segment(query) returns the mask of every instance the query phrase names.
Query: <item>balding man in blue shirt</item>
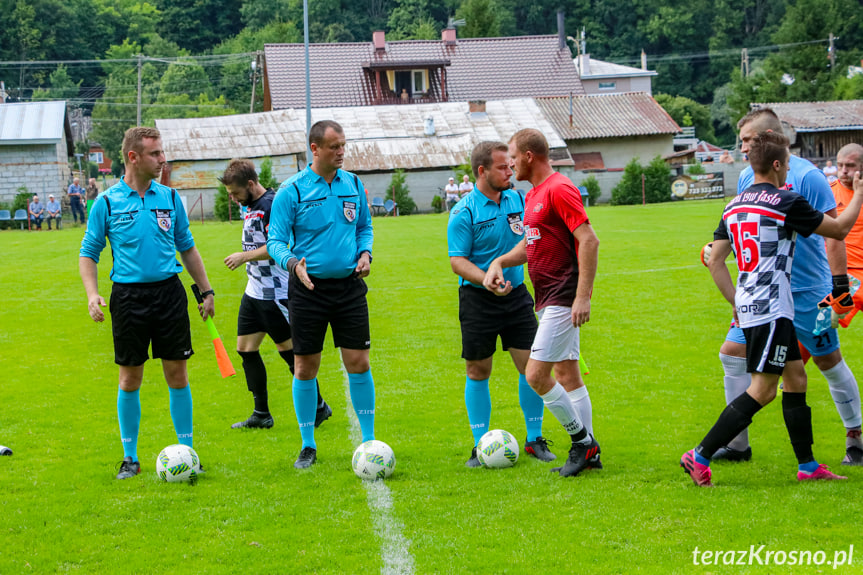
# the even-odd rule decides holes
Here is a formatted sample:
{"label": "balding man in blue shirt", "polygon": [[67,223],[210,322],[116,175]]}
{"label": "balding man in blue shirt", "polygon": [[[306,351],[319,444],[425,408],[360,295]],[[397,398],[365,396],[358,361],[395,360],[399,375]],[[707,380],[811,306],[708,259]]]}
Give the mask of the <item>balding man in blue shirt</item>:
{"label": "balding man in blue shirt", "polygon": [[459,277],[459,317],[462,335],[462,356],[466,362],[465,400],[474,446],[466,465],[473,468],[481,466],[476,454],[478,440],[490,429],[491,403],[489,384],[493,357],[499,336],[504,350],[508,350],[519,373],[519,398],[526,424],[525,452],[543,461],[552,461],[557,457],[548,450],[546,439],[541,436],[544,404],[526,381],[525,369],[537,328],[533,299],[524,284],[523,266],[506,268],[503,275],[513,289],[505,296],[497,296],[483,288],[483,280],[490,263],[496,258],[507,253],[524,239],[523,215],[525,199],[509,185],[512,174],[508,157],[508,146],[501,142],[486,141],[476,145],[470,158],[477,185],[451,211],[448,227],[448,245],[451,267]]}
{"label": "balding man in blue shirt", "polygon": [[348,374],[351,400],[361,427],[363,443],[374,439],[375,395],[369,360],[370,336],[366,285],[362,278],[369,276],[373,238],[370,214],[362,183],[355,174],[342,170],[346,142],[343,128],[335,121],[322,121],[313,125],[309,133],[309,142],[313,157],[312,164],[282,184],[273,204],[267,247],[269,254],[278,265],[291,272],[289,305],[295,360],[295,374],[292,388],[295,408],[302,439],[302,448],[294,466],[301,470],[315,463],[317,454],[314,432],[317,398],[316,380],[327,326],[331,325],[335,347],[341,348],[342,359]]}
{"label": "balding man in blue shirt", "polygon": [[96,199],[80,251],[79,270],[87,293],[89,314],[95,322],[103,322],[105,301],[98,291],[97,265],[107,240],[111,243],[113,266],[110,276],[113,283],[110,305],[116,362],[119,367],[118,413],[124,456],[117,479],[131,478],[140,473],[137,444],[141,412],[139,391],[151,341],[153,358],[161,358],[164,376],[169,387],[171,415],[179,443],[192,447],[192,398],[188,380],[186,361],[193,354],[185,289],[177,276],[184,268],[175,258],[178,251],[190,275],[202,291],[203,303],[198,306],[203,319],[214,315],[214,293],[210,286],[204,266],[189,229],[189,222],[181,200],[174,190],[155,182],[166,162],[159,131],[153,128],[135,127],[125,133],[122,149],[127,175]]}

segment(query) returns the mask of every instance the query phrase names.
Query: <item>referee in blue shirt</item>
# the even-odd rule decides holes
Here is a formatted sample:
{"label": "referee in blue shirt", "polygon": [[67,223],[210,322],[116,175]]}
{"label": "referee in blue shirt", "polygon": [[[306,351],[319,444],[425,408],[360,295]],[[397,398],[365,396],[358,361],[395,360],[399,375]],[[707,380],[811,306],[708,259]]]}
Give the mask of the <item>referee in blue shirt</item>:
{"label": "referee in blue shirt", "polygon": [[510,187],[511,170],[508,155],[508,146],[501,142],[486,141],[476,145],[470,157],[477,186],[451,210],[448,228],[448,250],[452,269],[459,277],[459,317],[462,335],[462,356],[466,361],[465,401],[474,443],[467,467],[480,467],[476,452],[478,441],[489,430],[491,411],[489,383],[498,336],[504,350],[508,350],[519,373],[519,399],[526,425],[525,452],[543,461],[552,461],[557,457],[548,450],[548,441],[541,436],[544,402],[527,383],[525,369],[537,328],[533,299],[524,284],[523,266],[505,268],[504,277],[513,289],[509,294],[500,296],[486,290],[483,283],[489,264],[496,258],[507,253],[524,239],[523,215],[525,199]]}
{"label": "referee in blue shirt", "polygon": [[282,184],[273,203],[267,247],[270,256],[281,267],[291,272],[288,307],[291,319],[295,362],[295,372],[292,389],[295,409],[302,439],[302,448],[294,466],[301,470],[315,463],[317,454],[314,432],[317,398],[316,382],[327,326],[331,325],[335,347],[341,348],[342,359],[348,374],[351,400],[361,427],[363,442],[374,439],[375,392],[369,361],[370,333],[365,278],[370,272],[373,232],[363,184],[355,174],[342,170],[346,143],[343,128],[335,121],[321,121],[310,127],[309,142],[313,157],[312,164]]}
{"label": "referee in blue shirt", "polygon": [[204,295],[203,303],[197,307],[203,319],[214,315],[214,293],[210,286],[204,266],[189,229],[189,222],[181,201],[175,191],[154,181],[166,163],[159,131],[153,128],[135,127],[125,133],[122,148],[126,171],[124,178],[99,196],[94,205],[80,251],[79,270],[87,293],[89,314],[95,322],[104,321],[105,301],[98,291],[97,265],[107,239],[111,245],[113,264],[110,276],[113,283],[110,305],[116,362],[119,366],[118,415],[124,456],[117,479],[131,478],[140,473],[137,447],[141,410],[139,392],[150,345],[153,357],[162,359],[163,372],[170,391],[170,411],[179,443],[192,446],[192,398],[188,380],[186,361],[193,354],[185,290],[178,276],[184,267],[175,259],[178,251],[189,273]]}

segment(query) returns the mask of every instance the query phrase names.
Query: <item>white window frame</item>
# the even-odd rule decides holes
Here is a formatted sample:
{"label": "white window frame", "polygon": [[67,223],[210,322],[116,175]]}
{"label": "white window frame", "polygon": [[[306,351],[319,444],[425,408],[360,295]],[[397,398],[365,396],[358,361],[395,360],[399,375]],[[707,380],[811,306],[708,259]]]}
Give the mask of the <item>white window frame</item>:
{"label": "white window frame", "polygon": [[101,152],[91,152],[93,153],[89,153],[89,162],[90,162],[98,164],[102,164],[103,162],[103,153]]}
{"label": "white window frame", "polygon": [[[411,77],[412,93],[415,94],[424,93],[428,91],[428,87],[425,84],[425,70],[411,70]],[[417,86],[416,80],[418,74],[422,84],[421,86]]]}

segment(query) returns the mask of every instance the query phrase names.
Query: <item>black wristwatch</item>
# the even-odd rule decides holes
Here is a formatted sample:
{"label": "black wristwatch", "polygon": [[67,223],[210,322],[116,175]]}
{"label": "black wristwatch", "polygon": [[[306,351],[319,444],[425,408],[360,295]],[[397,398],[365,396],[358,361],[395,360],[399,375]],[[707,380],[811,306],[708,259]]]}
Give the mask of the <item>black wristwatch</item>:
{"label": "black wristwatch", "polygon": [[213,289],[211,289],[201,293],[201,295],[202,299],[208,296],[209,295],[215,296],[215,293]]}

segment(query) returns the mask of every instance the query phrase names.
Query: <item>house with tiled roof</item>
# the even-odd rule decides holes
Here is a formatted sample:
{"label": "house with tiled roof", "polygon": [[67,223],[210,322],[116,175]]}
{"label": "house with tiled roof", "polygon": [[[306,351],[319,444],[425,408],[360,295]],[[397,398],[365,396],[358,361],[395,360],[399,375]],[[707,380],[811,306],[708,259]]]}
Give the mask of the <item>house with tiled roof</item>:
{"label": "house with tiled roof", "polygon": [[[311,99],[311,108],[458,102],[477,100],[495,100],[584,93],[562,30],[558,35],[459,39],[454,28],[446,28],[440,41],[388,41],[383,31],[374,32],[372,42],[311,44],[309,48]],[[304,109],[306,88],[303,44],[267,44],[264,49],[266,82],[264,110],[295,108]]]}
{"label": "house with tiled roof", "polygon": [[632,93],[535,98],[537,103],[558,133],[566,142],[576,170],[622,169],[636,155],[645,163],[658,155],[662,156],[673,152],[673,137],[681,129],[662,107],[649,95],[643,92]]}
{"label": "house with tiled roof", "polygon": [[845,101],[774,103],[752,103],[750,109],[771,108],[784,124],[786,136],[790,139],[792,152],[819,165],[828,160],[834,160],[840,148],[848,144],[863,142],[863,100],[849,100]]}

